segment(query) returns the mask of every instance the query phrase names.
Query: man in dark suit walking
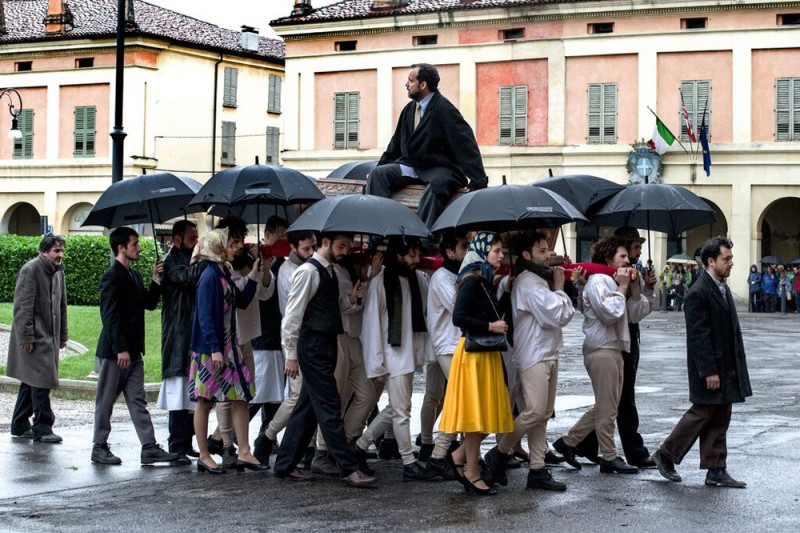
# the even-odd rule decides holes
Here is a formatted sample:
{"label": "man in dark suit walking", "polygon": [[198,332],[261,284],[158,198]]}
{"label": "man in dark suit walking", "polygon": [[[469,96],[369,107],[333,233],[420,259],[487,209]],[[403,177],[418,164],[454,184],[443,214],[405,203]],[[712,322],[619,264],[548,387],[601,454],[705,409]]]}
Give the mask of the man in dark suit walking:
{"label": "man in dark suit walking", "polygon": [[430,229],[449,200],[460,188],[467,186],[472,190],[486,188],[488,181],[484,169],[480,152],[473,132],[456,107],[438,91],[440,76],[433,64],[413,64],[409,72],[406,87],[410,101],[401,112],[395,132],[386,150],[376,166],[369,174],[366,193],[389,198],[392,192],[411,184],[426,183],[427,188],[420,201],[417,213]]}
{"label": "man in dark suit walking", "polygon": [[174,462],[179,458],[179,454],[166,452],[156,442],[151,418],[146,406],[143,361],[145,338],[144,331],[145,325],[144,310],[155,310],[160,297],[160,276],[163,271],[163,264],[159,262],[154,265],[149,289],[145,289],[141,275],[131,267],[131,262],[138,259],[141,251],[137,233],[130,228],[120,227],[111,232],[108,239],[115,258],[112,265],[104,274],[99,284],[102,327],[95,356],[100,359],[100,369],[97,387],[93,441],[92,462],[103,464],[120,464],[121,460],[110,451],[107,441],[111,430],[110,421],[114,404],[120,393],[124,394],[131,418],[142,446],[141,459],[142,464],[152,464],[156,462]]}
{"label": "man in dark suit walking", "polygon": [[682,479],[673,466],[679,464],[699,436],[700,442],[700,469],[708,469],[705,485],[743,488],[747,483],[731,478],[726,469],[727,446],[726,439],[733,403],[744,402],[745,398],[752,395],[741,330],[731,294],[725,282],[733,266],[732,241],[720,236],[708,240],[702,248],[701,257],[705,268],[685,299],[685,313],[687,336],[687,360],[691,406],[661,446],[652,456],[662,476],[678,483]]}

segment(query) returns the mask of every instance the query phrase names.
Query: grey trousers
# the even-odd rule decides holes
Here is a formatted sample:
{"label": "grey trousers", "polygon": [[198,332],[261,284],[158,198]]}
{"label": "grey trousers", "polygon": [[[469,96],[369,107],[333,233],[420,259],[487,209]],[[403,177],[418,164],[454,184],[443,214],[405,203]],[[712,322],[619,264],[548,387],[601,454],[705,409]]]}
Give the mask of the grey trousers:
{"label": "grey trousers", "polygon": [[111,420],[114,404],[121,393],[123,394],[133,423],[140,442],[143,446],[156,443],[151,417],[147,407],[144,385],[144,379],[143,360],[132,360],[128,369],[121,369],[115,359],[101,359],[99,377],[97,385],[93,443],[97,445],[106,445],[111,429]]}

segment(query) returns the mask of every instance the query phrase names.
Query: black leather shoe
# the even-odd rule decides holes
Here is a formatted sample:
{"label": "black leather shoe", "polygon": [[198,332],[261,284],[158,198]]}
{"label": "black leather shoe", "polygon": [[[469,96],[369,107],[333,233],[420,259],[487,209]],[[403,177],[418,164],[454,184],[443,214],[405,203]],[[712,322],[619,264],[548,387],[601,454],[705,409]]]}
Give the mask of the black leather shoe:
{"label": "black leather shoe", "polygon": [[435,446],[434,444],[421,444],[419,448],[419,453],[418,451],[417,459],[422,463],[426,463],[430,458]]}
{"label": "black leather shoe", "polygon": [[375,474],[375,470],[369,467],[367,461],[368,453],[360,448],[360,447],[354,444],[353,449],[358,465],[359,471],[368,476],[372,476]]}
{"label": "black leather shoe", "polygon": [[183,465],[181,466],[191,465],[192,463],[191,459],[185,454],[178,454],[178,458],[173,462],[177,465]]}
{"label": "black leather shoe", "polygon": [[191,448],[185,453],[188,457],[195,458],[199,458],[199,451],[193,448]]}
{"label": "black leather shoe", "polygon": [[401,459],[402,457],[399,451],[399,447],[396,439],[390,439],[384,438],[381,442],[378,451],[378,455],[380,459],[388,460],[395,459]]}
{"label": "black leather shoe", "polygon": [[121,459],[113,454],[107,444],[101,445],[94,445],[91,454],[91,461],[94,463],[110,465],[118,465],[122,463]]}
{"label": "black leather shoe", "polygon": [[529,470],[526,487],[532,489],[541,489],[555,491],[565,491],[567,487],[564,483],[554,480],[550,472],[547,468]]}
{"label": "black leather shoe", "polygon": [[342,483],[352,487],[359,488],[363,488],[368,487],[376,482],[378,480],[375,477],[369,476],[364,473],[360,471],[356,471],[342,478]]}
{"label": "black leather shoe", "polygon": [[14,437],[26,439],[33,439],[34,435],[33,430],[30,428],[22,432],[11,432],[12,436]]}
{"label": "black leather shoe", "polygon": [[238,458],[236,450],[233,445],[226,447],[225,446],[221,455],[222,459],[222,467],[226,469],[234,469],[235,465]]}
{"label": "black leather shoe", "polygon": [[600,473],[606,473],[635,474],[640,471],[637,467],[627,464],[619,456],[613,460],[609,461],[601,458],[600,467]]}
{"label": "black leather shoe", "polygon": [[564,457],[564,459],[569,465],[578,470],[582,470],[582,465],[577,461],[576,454],[576,450],[574,447],[566,445],[562,437],[553,443],[554,449]]}
{"label": "black leather shoe", "polygon": [[658,467],[651,457],[647,456],[649,457],[641,458],[636,460],[628,461],[629,464],[637,467],[640,469],[654,469]]}
{"label": "black leather shoe", "polygon": [[62,437],[54,433],[48,433],[33,437],[35,442],[39,442],[53,444],[61,443],[63,441]]}
{"label": "black leather shoe", "polygon": [[315,456],[311,464],[311,473],[329,476],[341,476],[340,470],[336,464],[328,458],[328,451],[316,451]]}
{"label": "black leather shoe", "polygon": [[209,435],[207,439],[207,445],[209,454],[218,455],[222,455],[224,448],[223,440],[214,438],[212,435]]}
{"label": "black leather shoe", "polygon": [[270,469],[269,465],[263,465],[260,463],[252,463],[243,461],[236,459],[234,465],[237,471],[241,472],[245,470],[245,469],[257,472],[265,472]]}
{"label": "black leather shoe", "polygon": [[558,465],[566,461],[565,460],[564,457],[550,450],[545,453],[544,461],[546,465]]}
{"label": "black leather shoe", "polygon": [[270,455],[272,454],[275,442],[271,440],[265,435],[261,435],[256,438],[254,444],[253,455],[263,464],[269,464]]}
{"label": "black leather shoe", "polygon": [[160,462],[176,462],[180,455],[174,453],[170,453],[166,451],[157,443],[142,446],[141,457],[141,464],[148,465]]}
{"label": "black leather shoe", "polygon": [[746,482],[736,480],[728,474],[725,468],[716,468],[714,469],[709,469],[705,481],[705,485],[722,487],[741,488],[746,488]]}
{"label": "black leather shoe", "polygon": [[416,461],[403,467],[403,481],[429,481],[439,476],[434,472],[430,471],[423,465]]}
{"label": "black leather shoe", "polygon": [[682,480],[681,476],[676,472],[674,463],[662,455],[658,449],[653,454],[651,459],[658,469],[660,474],[665,478],[673,482],[681,482]]}
{"label": "black leather shoe", "polygon": [[508,484],[506,470],[507,455],[500,452],[496,445],[485,454],[484,458],[491,478],[489,481],[505,486]]}
{"label": "black leather shoe", "polygon": [[214,466],[214,467],[207,465],[198,459],[197,464],[197,469],[198,473],[205,473],[218,475],[223,474],[226,472],[224,468],[220,466]]}
{"label": "black leather shoe", "polygon": [[[498,490],[484,479],[480,478],[473,480],[469,480],[465,478],[465,492],[469,493],[471,491],[475,493],[480,496],[493,496],[498,494]],[[476,482],[477,483],[481,481],[483,481],[488,487],[487,489],[483,489],[476,486]]]}
{"label": "black leather shoe", "polygon": [[432,457],[428,459],[426,467],[428,471],[433,472],[444,480],[449,481],[457,480],[455,473],[453,473],[448,461],[444,458],[436,458]]}

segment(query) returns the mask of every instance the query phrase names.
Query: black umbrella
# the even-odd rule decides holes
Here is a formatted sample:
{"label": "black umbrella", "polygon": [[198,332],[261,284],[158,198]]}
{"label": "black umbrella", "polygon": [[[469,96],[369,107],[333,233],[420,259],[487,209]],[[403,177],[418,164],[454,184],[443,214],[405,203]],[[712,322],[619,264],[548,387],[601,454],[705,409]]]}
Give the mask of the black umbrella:
{"label": "black umbrella", "polygon": [[624,186],[603,178],[589,175],[566,175],[547,178],[532,184],[534,186],[544,188],[557,193],[566,199],[585,215],[594,207],[597,207],[600,202],[624,189]]}
{"label": "black umbrella", "polygon": [[[201,188],[201,184],[190,178],[180,177],[166,172],[162,172],[123,180],[113,184],[102,194],[81,226],[101,226],[109,229],[132,224],[151,223],[155,240],[155,223],[161,223],[168,220],[203,210],[202,206],[186,206]],[[158,257],[158,246],[155,251]]]}
{"label": "black umbrella", "polygon": [[783,261],[780,257],[773,255],[763,257],[760,261],[761,264],[772,265],[784,265]]}
{"label": "black umbrella", "polygon": [[367,161],[353,161],[340,166],[333,170],[327,177],[327,179],[340,179],[359,180],[366,181],[368,173],[377,165],[378,161],[376,160],[369,160]]}
{"label": "black umbrella", "polygon": [[487,188],[465,194],[453,201],[444,211],[436,221],[431,230],[433,232],[451,229],[498,231],[510,231],[526,228],[551,228],[575,221],[583,221],[587,220],[571,203],[558,194],[544,188],[532,187],[528,185],[504,185]]}
{"label": "black umbrella", "polygon": [[800,266],[800,258],[794,260],[789,263],[790,266]]}
{"label": "black umbrella", "polygon": [[425,225],[411,210],[396,201],[378,196],[355,194],[327,198],[312,205],[289,227],[288,232],[298,231],[339,232],[366,234],[381,236],[403,235],[424,238],[429,238],[430,234]]}

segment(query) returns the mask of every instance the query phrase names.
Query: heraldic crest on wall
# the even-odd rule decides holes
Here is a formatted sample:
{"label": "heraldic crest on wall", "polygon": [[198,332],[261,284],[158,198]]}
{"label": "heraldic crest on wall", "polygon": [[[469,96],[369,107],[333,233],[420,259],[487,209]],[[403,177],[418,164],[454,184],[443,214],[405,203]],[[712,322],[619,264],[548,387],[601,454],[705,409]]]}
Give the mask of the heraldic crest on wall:
{"label": "heraldic crest on wall", "polygon": [[661,183],[661,173],[662,169],[661,156],[655,151],[645,142],[640,142],[632,145],[632,150],[629,154],[627,160],[627,169],[630,175],[628,184]]}

